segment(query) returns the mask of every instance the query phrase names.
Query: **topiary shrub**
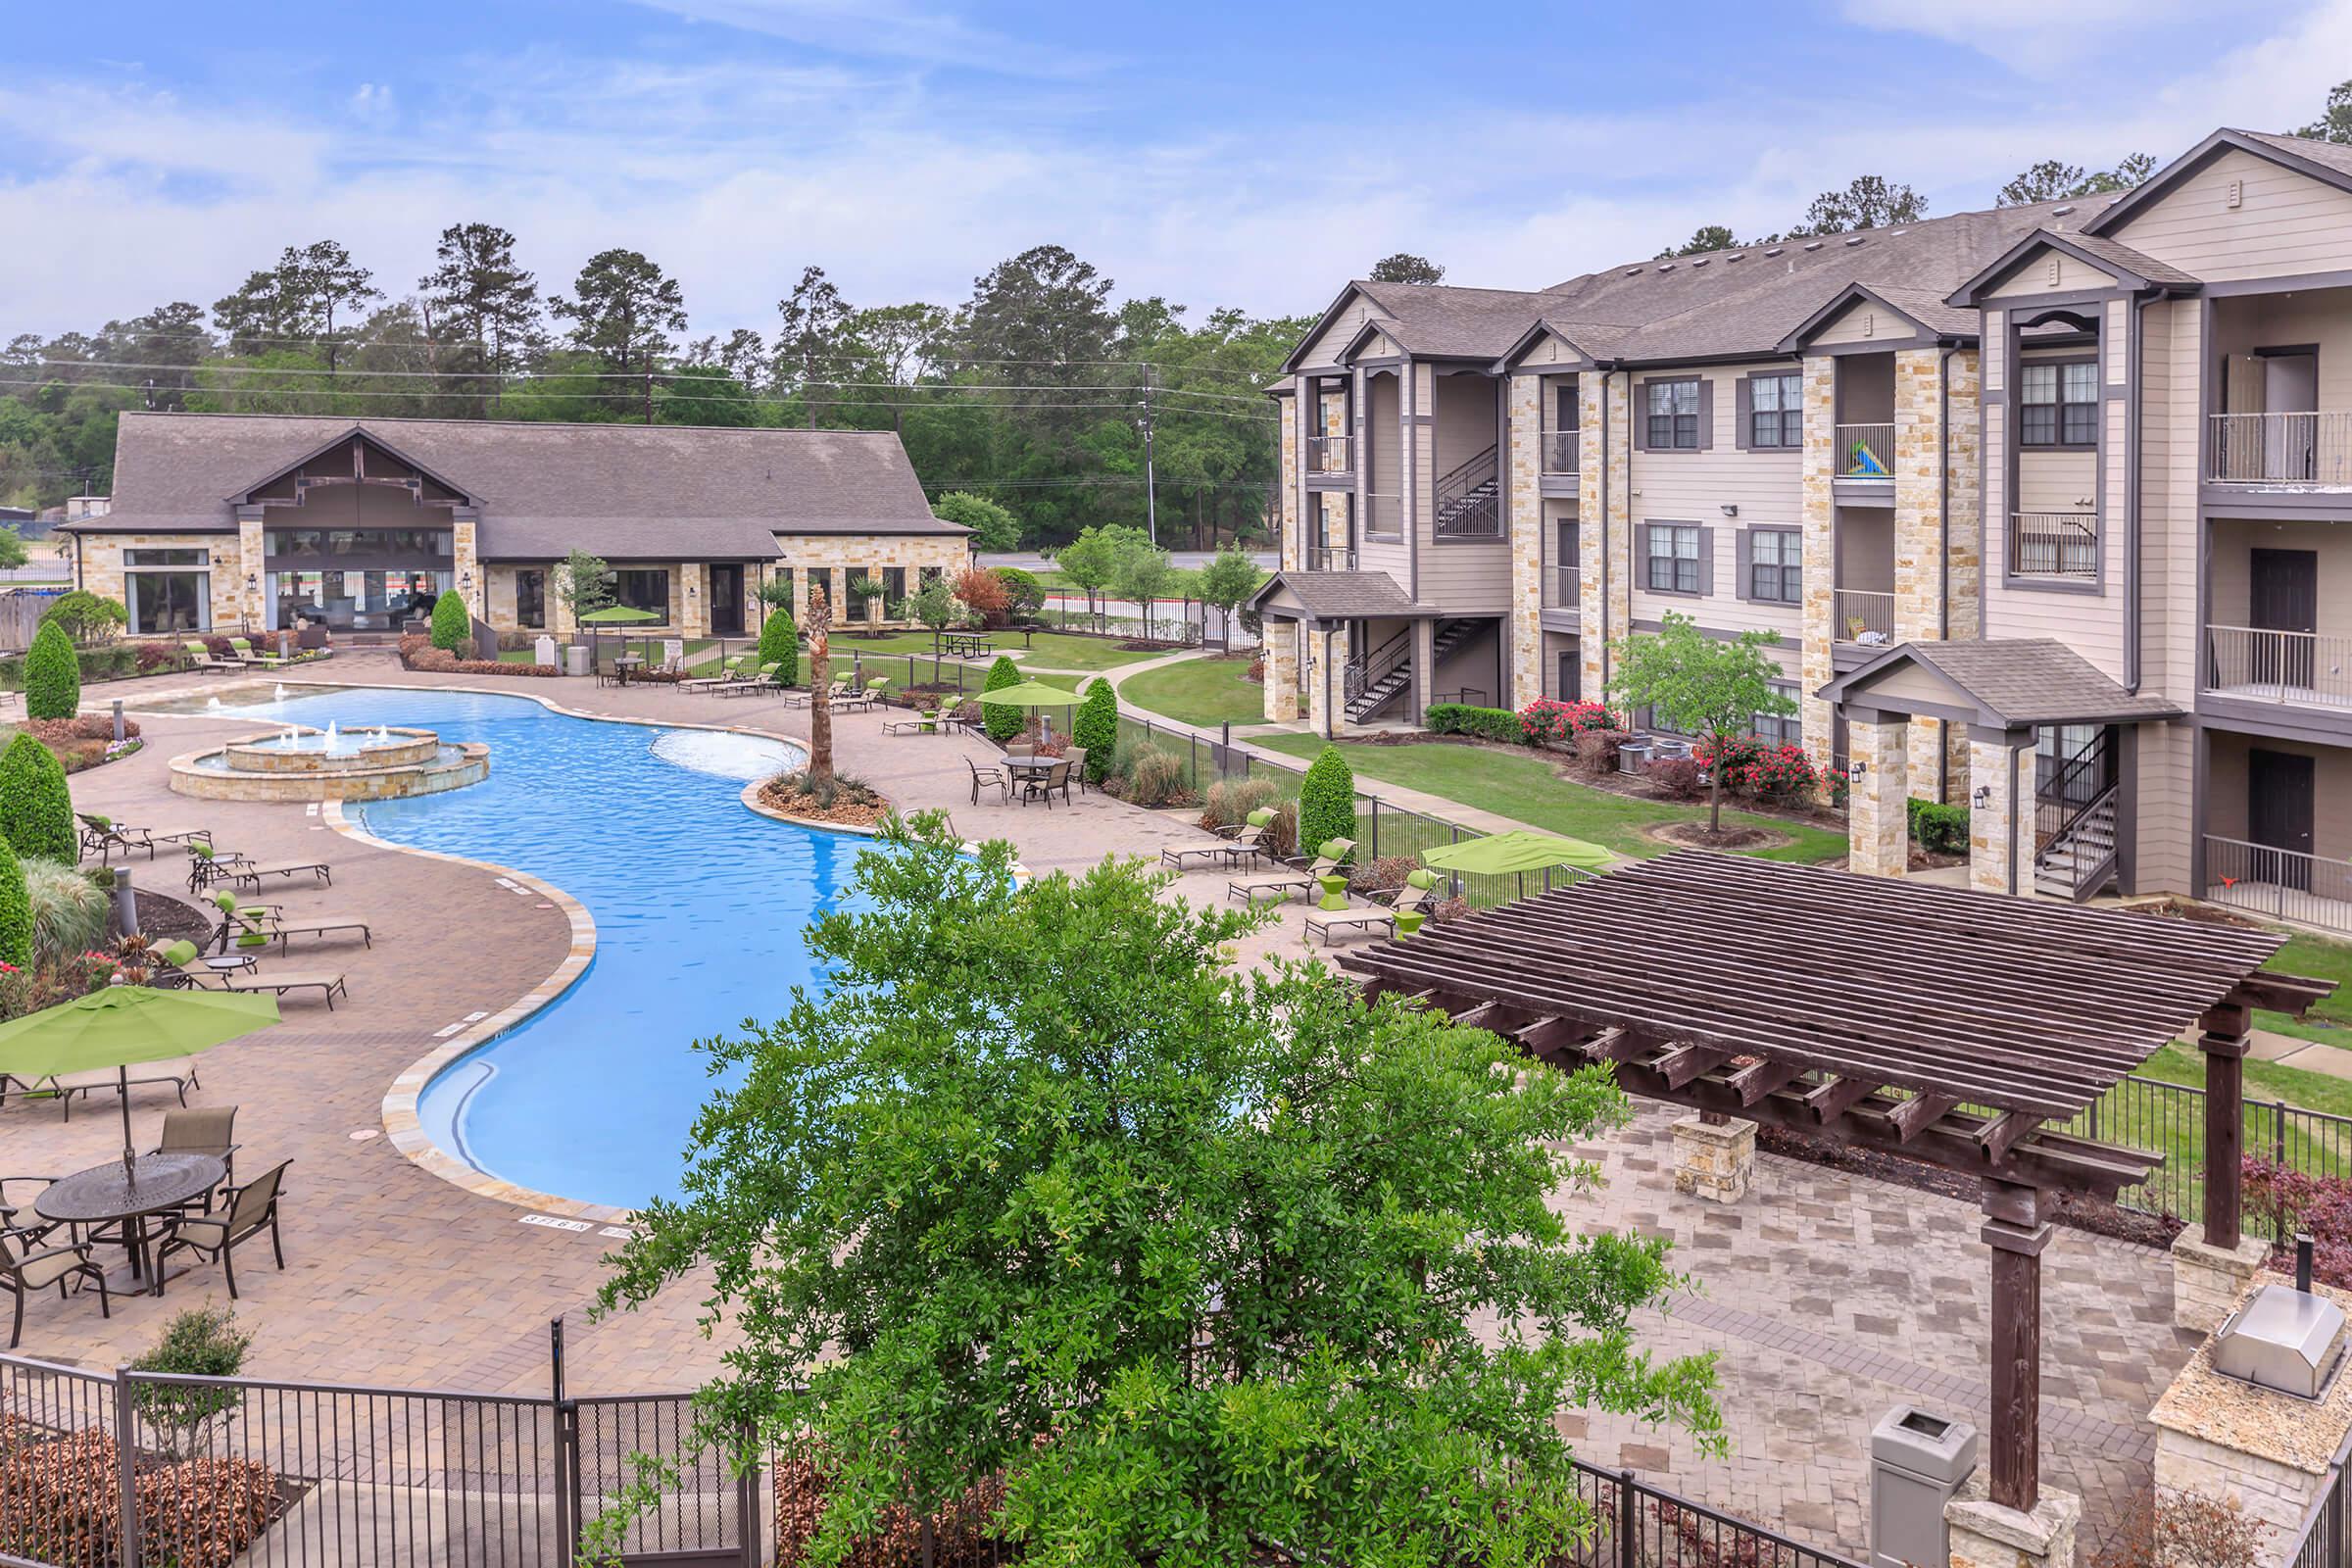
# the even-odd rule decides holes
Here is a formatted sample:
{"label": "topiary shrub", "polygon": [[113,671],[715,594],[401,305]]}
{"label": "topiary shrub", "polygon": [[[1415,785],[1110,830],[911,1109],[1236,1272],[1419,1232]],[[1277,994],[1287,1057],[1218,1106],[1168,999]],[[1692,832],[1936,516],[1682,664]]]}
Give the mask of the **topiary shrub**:
{"label": "topiary shrub", "polygon": [[[169,1320],[157,1345],[129,1364],[135,1370],[181,1376],[233,1378],[240,1372],[255,1336],[237,1326],[233,1308],[209,1304],[181,1311]],[[217,1417],[234,1410],[240,1399],[238,1392],[201,1385],[140,1385],[133,1403],[156,1447],[176,1460],[198,1446],[207,1427]]]}
{"label": "topiary shrub", "polygon": [[793,685],[798,684],[800,660],[797,625],[789,613],[779,610],[769,614],[761,627],[756,663],[761,665],[772,662],[778,664],[777,685]]}
{"label": "topiary shrub", "polygon": [[31,718],[63,718],[73,716],[78,710],[81,682],[78,662],[73,641],[55,621],[44,621],[38,628],[26,656],[24,665],[26,713]]}
{"label": "topiary shrub", "polygon": [[1315,848],[1334,838],[1352,839],[1356,833],[1355,791],[1351,769],[1338,747],[1327,745],[1307,770],[1300,790],[1298,834],[1300,845]]}
{"label": "topiary shrub", "polygon": [[18,856],[46,858],[70,865],[78,860],[78,840],[63,766],[50,749],[32,735],[19,732],[0,753],[0,831]]}
{"label": "topiary shrub", "polygon": [[432,645],[456,655],[468,649],[471,642],[471,619],[466,605],[460,595],[444,593],[434,603],[430,620],[430,640]]}
{"label": "topiary shrub", "polygon": [[[982,704],[984,729],[991,738],[1001,744],[1019,734],[1025,715],[1016,707]],[[992,692],[1022,683],[1019,667],[1007,656],[1000,655],[993,662],[983,684],[983,693]]]}
{"label": "topiary shrub", "polygon": [[1071,729],[1075,742],[1087,751],[1086,769],[1089,783],[1100,785],[1108,774],[1118,736],[1118,711],[1115,692],[1108,677],[1098,676],[1090,686],[1074,716]]}
{"label": "topiary shrub", "polygon": [[0,963],[19,971],[30,971],[33,963],[32,915],[22,864],[4,838],[0,838]]}
{"label": "topiary shrub", "polygon": [[1970,809],[1967,806],[1944,805],[1918,798],[1909,798],[1905,804],[1910,833],[1922,850],[1931,853],[1964,855],[1970,852]]}
{"label": "topiary shrub", "polygon": [[1435,704],[1425,710],[1424,725],[1433,734],[1460,734],[1507,744],[1520,744],[1526,741],[1519,716],[1510,710],[1455,704]]}

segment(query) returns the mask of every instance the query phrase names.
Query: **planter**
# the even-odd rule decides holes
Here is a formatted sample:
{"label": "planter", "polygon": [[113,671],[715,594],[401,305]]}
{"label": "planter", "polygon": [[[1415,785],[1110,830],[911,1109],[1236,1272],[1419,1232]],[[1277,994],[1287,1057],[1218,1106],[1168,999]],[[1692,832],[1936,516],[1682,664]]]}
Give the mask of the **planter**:
{"label": "planter", "polygon": [[1340,911],[1348,908],[1347,890],[1349,878],[1346,873],[1335,873],[1319,877],[1324,892],[1318,907],[1328,911]]}
{"label": "planter", "polygon": [[1400,911],[1395,917],[1395,940],[1402,940],[1417,932],[1427,917],[1422,911]]}

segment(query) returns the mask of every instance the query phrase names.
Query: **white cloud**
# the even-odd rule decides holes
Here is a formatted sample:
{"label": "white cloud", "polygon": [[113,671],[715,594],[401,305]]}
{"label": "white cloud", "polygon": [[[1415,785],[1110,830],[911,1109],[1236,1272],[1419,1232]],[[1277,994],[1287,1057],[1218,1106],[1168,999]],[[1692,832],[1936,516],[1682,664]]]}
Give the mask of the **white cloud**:
{"label": "white cloud", "polygon": [[1844,0],[1843,13],[1847,20],[1878,30],[1913,33],[1977,48],[2019,71],[2046,77],[2077,76],[2111,61],[2118,45],[2137,29],[2171,24],[2203,17],[2217,19],[2244,16],[2244,7],[2213,0]]}
{"label": "white cloud", "polygon": [[1062,75],[1083,74],[1100,68],[1101,57],[1047,46],[976,25],[949,11],[924,9],[891,0],[636,0],[640,4],[692,21],[721,24],[824,49],[867,57],[903,58],[931,64],[1023,75]]}

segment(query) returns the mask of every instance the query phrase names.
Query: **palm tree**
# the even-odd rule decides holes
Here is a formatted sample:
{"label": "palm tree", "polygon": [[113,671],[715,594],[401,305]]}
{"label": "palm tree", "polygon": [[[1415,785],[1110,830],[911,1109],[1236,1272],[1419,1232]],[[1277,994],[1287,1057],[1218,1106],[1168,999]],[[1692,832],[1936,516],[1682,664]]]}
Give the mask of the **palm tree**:
{"label": "palm tree", "polygon": [[829,631],[832,612],[823,587],[811,585],[806,620],[810,642],[810,750],[804,782],[810,793],[834,777],[831,720],[829,703]]}

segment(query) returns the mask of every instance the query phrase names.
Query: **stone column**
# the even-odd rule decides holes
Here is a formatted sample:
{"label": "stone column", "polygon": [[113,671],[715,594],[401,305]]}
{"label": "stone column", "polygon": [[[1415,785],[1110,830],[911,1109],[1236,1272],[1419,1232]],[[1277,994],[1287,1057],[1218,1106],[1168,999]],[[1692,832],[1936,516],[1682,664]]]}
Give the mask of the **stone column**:
{"label": "stone column", "polygon": [[1271,618],[1264,621],[1262,700],[1264,718],[1269,722],[1289,722],[1298,717],[1299,710],[1298,687],[1299,664],[1298,639],[1304,623],[1296,620]]}
{"label": "stone column", "polygon": [[1864,768],[1861,778],[1851,785],[1848,803],[1849,828],[1848,869],[1856,874],[1899,878],[1907,872],[1908,831],[1905,789],[1907,784],[1907,720],[1863,710],[1872,716],[1849,712],[1847,729],[1849,758]]}
{"label": "stone column", "polygon": [[[1949,576],[1948,618],[1941,636],[1958,641],[1982,636],[1982,583],[1980,505],[1980,358],[1977,349],[1955,350],[1944,366],[1952,414],[1944,440],[1948,477],[1948,526],[1945,537]],[[1942,727],[1956,803],[1971,786],[1969,739],[1965,726],[1945,723]]]}
{"label": "stone column", "polygon": [[1345,669],[1350,656],[1348,631],[1345,623],[1325,624],[1308,622],[1307,629],[1309,668],[1307,687],[1307,717],[1314,734],[1345,735],[1349,727],[1345,712]]}
{"label": "stone column", "polygon": [[1408,717],[1415,725],[1424,722],[1425,710],[1432,700],[1436,680],[1435,651],[1436,621],[1422,617],[1411,623],[1412,647],[1411,657],[1412,686]]}
{"label": "stone column", "polygon": [[2076,1535],[2082,1513],[2082,1499],[2074,1494],[2046,1490],[2032,1511],[2019,1511],[1991,1502],[1981,1471],[1945,1505],[1949,1568],[2075,1568]]}
{"label": "stone column", "polygon": [[[1939,349],[1922,348],[1895,352],[1893,398],[1894,440],[1893,574],[1892,635],[1898,643],[1940,639],[1943,635],[1940,539],[1942,523],[1943,430]],[[1947,726],[1937,719],[1915,719],[1909,735],[1909,794],[1926,800],[1943,800],[1942,750]],[[1969,786],[1964,775],[1955,771],[1951,787],[1963,793]]]}
{"label": "stone column", "polygon": [[[1611,670],[1606,645],[1624,640],[1629,630],[1632,564],[1630,507],[1632,473],[1629,391],[1625,375],[1591,372],[1580,374],[1580,419],[1579,544],[1582,689],[1589,699],[1606,702],[1605,682]],[[1604,455],[1617,465],[1604,482]],[[1603,445],[1604,410],[1607,439]]]}
{"label": "stone column", "polygon": [[1278,565],[1281,570],[1298,569],[1302,521],[1296,502],[1300,486],[1299,410],[1304,401],[1303,393],[1274,400],[1280,413],[1279,483],[1273,519],[1279,551]]}
{"label": "stone column", "polygon": [[[1980,891],[2009,894],[2021,891],[2017,859],[2020,852],[2017,788],[2018,747],[2014,738],[1970,737],[1970,886]],[[2032,745],[2030,731],[2024,744]]]}
{"label": "stone column", "polygon": [[1731,1204],[1745,1197],[1752,1185],[1755,1161],[1757,1123],[1735,1118],[1711,1124],[1695,1113],[1677,1120],[1672,1126],[1676,1191],[1708,1201]]}
{"label": "stone column", "polygon": [[265,511],[259,506],[238,508],[238,549],[233,567],[237,596],[237,617],[247,628],[258,631],[267,624],[265,603],[270,587],[266,566]]}
{"label": "stone column", "polygon": [[1524,373],[1509,378],[1508,541],[1510,556],[1510,592],[1505,654],[1509,661],[1511,690],[1520,706],[1544,691],[1541,622],[1545,523],[1540,486],[1544,380]]}
{"label": "stone column", "polygon": [[1832,705],[1815,694],[1834,677],[1836,535],[1835,471],[1836,358],[1818,354],[1803,360],[1803,445],[1800,510],[1802,589],[1799,710],[1803,745],[1813,763],[1826,773],[1834,766],[1835,716]]}

